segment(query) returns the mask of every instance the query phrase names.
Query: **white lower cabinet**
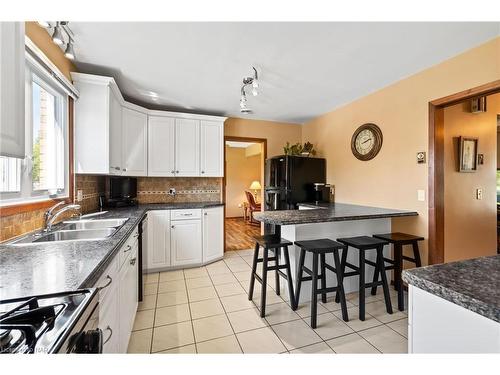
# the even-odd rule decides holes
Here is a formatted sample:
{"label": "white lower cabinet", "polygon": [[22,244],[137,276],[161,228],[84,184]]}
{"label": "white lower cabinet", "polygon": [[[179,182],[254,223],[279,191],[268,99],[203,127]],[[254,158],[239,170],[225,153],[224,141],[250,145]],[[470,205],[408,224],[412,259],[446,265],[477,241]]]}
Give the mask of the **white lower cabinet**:
{"label": "white lower cabinet", "polygon": [[171,244],[172,266],[181,266],[201,263],[202,259],[202,234],[201,219],[196,219],[194,220],[179,220],[171,222]]}
{"label": "white lower cabinet", "polygon": [[223,212],[223,206],[217,207],[207,208],[203,210],[203,243],[202,262],[204,263],[212,261],[223,257],[224,249],[224,231],[223,227],[224,223]]}
{"label": "white lower cabinet", "polygon": [[146,269],[150,270],[165,267],[169,267],[171,264],[171,257],[170,244],[171,240],[170,219],[170,210],[160,210],[156,211],[148,211],[147,238],[147,248],[143,255],[143,262]]}
{"label": "white lower cabinet", "polygon": [[143,252],[144,270],[151,272],[204,264],[222,258],[224,253],[223,206],[202,209],[184,209],[149,211],[148,215],[147,248]]}
{"label": "white lower cabinet", "polygon": [[[138,305],[138,240],[134,237],[135,229],[128,239],[112,261],[95,286],[99,289],[99,327],[103,332],[103,353],[126,353]],[[126,254],[124,260],[122,254]]]}

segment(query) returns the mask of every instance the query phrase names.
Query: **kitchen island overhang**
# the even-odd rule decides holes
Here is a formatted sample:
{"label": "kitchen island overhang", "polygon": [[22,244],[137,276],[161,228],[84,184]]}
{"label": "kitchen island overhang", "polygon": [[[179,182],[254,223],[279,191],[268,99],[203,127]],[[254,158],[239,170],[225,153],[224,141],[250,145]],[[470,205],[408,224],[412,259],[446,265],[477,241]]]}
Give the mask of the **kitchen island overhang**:
{"label": "kitchen island overhang", "polygon": [[[292,242],[302,240],[325,238],[336,240],[341,237],[370,236],[374,234],[391,233],[391,219],[399,217],[419,216],[416,211],[383,208],[341,203],[328,203],[317,205],[304,203],[299,205],[299,210],[291,210],[269,211],[254,214],[255,219],[266,224],[275,225],[282,238]],[[295,246],[290,246],[290,259],[293,279],[295,285],[298,269],[299,249]],[[358,277],[354,276],[344,280],[344,286],[346,293],[358,291]],[[309,281],[303,283],[299,303],[310,300],[311,285]],[[358,252],[354,249],[349,249],[347,261],[358,266]],[[327,272],[327,286],[336,286],[336,281],[333,272]],[[374,271],[373,267],[366,267],[366,280],[372,280]],[[375,251],[368,251],[365,258],[374,262],[376,257]],[[308,254],[305,261],[306,267],[311,267],[312,257]],[[385,246],[384,255],[390,258],[390,246]],[[326,261],[333,265],[333,257],[328,256]],[[287,293],[284,289],[281,293]]]}

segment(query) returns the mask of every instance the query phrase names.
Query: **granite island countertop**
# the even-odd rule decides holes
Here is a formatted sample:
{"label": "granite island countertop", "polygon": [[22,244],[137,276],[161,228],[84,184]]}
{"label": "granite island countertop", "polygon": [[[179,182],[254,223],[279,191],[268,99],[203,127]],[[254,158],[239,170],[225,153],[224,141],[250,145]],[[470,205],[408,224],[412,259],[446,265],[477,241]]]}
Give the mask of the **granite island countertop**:
{"label": "granite island countertop", "polygon": [[456,304],[492,320],[500,323],[500,255],[490,256],[412,269],[403,271],[403,280],[409,284]]}
{"label": "granite island countertop", "polygon": [[302,203],[298,205],[314,209],[298,210],[284,210],[257,212],[254,213],[254,218],[259,221],[264,223],[278,225],[291,225],[354,220],[361,220],[413,216],[417,216],[418,212],[412,211],[382,208],[342,203],[327,203],[315,205],[315,204]]}
{"label": "granite island countertop", "polygon": [[[11,245],[7,242],[0,244],[0,300],[92,287],[98,280],[121,246],[148,211],[155,210],[202,208],[221,206],[221,202],[199,202],[191,203],[148,204],[129,207],[108,209],[107,213],[95,218],[118,218],[129,217],[128,221],[111,237],[103,240],[72,242],[57,242],[33,244],[25,244],[21,246]],[[53,228],[57,229],[59,225]]]}

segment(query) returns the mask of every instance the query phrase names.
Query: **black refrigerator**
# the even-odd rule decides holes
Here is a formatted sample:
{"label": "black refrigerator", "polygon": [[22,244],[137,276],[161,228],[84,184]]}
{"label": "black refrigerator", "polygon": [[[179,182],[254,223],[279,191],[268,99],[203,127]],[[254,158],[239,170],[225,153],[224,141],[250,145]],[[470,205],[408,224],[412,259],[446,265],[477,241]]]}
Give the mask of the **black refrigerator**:
{"label": "black refrigerator", "polygon": [[[264,190],[265,210],[284,210],[297,209],[297,204],[304,202],[315,202],[315,196],[314,183],[326,183],[326,160],[322,158],[317,158],[297,156],[277,156],[266,160],[265,165],[265,186]],[[274,233],[274,228],[267,224],[265,229],[266,233]]]}

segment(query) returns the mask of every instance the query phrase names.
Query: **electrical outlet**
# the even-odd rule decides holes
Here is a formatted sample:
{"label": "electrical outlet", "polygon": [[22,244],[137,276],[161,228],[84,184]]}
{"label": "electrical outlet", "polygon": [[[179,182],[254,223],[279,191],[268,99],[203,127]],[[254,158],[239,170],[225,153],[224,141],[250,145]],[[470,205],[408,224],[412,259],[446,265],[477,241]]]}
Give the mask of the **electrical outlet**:
{"label": "electrical outlet", "polygon": [[476,199],[478,200],[482,200],[483,198],[483,190],[481,188],[477,188],[479,189],[476,189]]}
{"label": "electrical outlet", "polygon": [[77,201],[79,202],[83,201],[83,190],[77,190]]}
{"label": "electrical outlet", "polygon": [[417,190],[417,200],[420,201],[425,201],[425,190]]}
{"label": "electrical outlet", "polygon": [[168,192],[168,196],[169,195],[175,196],[176,194],[176,189],[174,188],[170,188]]}

